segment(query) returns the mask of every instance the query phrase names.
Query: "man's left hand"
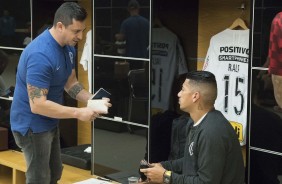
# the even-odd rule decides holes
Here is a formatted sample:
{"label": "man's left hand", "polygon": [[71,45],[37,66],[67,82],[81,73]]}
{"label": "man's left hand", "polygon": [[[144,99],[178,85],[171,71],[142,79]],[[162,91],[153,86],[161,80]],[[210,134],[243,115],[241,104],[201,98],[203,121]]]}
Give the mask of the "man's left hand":
{"label": "man's left hand", "polygon": [[140,169],[140,172],[143,172],[147,177],[148,182],[151,183],[163,183],[163,175],[166,170],[160,165],[162,164],[150,164],[150,168],[144,169]]}

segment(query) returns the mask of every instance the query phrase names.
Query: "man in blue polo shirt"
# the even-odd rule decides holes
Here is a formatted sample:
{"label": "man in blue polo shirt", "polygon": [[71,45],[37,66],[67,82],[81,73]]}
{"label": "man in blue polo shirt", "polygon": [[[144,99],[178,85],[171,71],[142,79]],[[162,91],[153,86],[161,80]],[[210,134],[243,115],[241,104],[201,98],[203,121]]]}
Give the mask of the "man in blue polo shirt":
{"label": "man in blue polo shirt", "polygon": [[117,41],[126,41],[126,45],[125,56],[130,57],[147,58],[149,57],[148,53],[149,41],[149,21],[145,18],[143,16],[139,15],[139,12],[140,6],[137,0],[130,0],[128,4],[128,11],[131,15],[123,21],[120,28],[120,32],[115,35]]}
{"label": "man in blue polo shirt", "polygon": [[[92,121],[102,113],[87,107],[81,108],[63,106],[63,92],[65,91],[73,98],[86,103],[93,95],[88,92],[77,80],[75,70],[75,62],[76,54],[74,46],[82,39],[83,32],[85,29],[85,21],[87,14],[84,8],[80,7],[77,3],[70,2],[66,2],[59,7],[56,11],[52,28],[46,30],[30,43],[24,50],[21,55],[17,71],[15,91],[11,109],[11,128],[17,144],[23,151],[27,165],[26,179],[26,183],[31,184],[55,184],[60,179],[62,172],[62,162],[60,156],[60,148],[58,124],[59,119],[72,118],[76,118],[82,121]],[[106,106],[112,106],[107,98]]]}

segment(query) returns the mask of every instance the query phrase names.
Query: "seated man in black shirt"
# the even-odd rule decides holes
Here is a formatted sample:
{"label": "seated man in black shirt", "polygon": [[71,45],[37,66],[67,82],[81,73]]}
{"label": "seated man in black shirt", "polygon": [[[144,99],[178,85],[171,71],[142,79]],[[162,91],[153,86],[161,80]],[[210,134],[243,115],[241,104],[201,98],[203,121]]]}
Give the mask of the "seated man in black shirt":
{"label": "seated man in black shirt", "polygon": [[182,90],[178,93],[180,109],[190,114],[192,124],[189,128],[183,157],[179,159],[170,161],[166,161],[158,163],[149,164],[149,168],[139,170],[147,176],[147,181],[154,183],[163,183],[178,184],[187,183],[192,184],[205,183],[238,184],[244,184],[244,167],[243,158],[238,138],[233,128],[227,119],[222,114],[222,113],[214,109],[214,103],[217,96],[217,86],[215,77],[212,73],[205,71],[194,71],[187,74],[186,79],[182,86]]}

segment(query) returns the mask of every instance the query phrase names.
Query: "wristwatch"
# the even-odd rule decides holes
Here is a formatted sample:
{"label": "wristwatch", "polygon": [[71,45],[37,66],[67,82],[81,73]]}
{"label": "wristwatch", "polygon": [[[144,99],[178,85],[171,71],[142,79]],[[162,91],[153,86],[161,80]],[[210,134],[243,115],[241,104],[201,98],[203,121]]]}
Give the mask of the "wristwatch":
{"label": "wristwatch", "polygon": [[163,183],[166,184],[170,184],[171,182],[171,171],[165,171],[163,177]]}

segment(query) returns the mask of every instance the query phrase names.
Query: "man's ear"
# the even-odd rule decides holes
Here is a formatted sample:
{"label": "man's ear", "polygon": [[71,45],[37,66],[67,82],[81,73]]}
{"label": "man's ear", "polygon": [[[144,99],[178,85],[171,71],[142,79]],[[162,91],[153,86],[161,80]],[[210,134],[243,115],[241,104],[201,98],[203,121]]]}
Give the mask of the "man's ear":
{"label": "man's ear", "polygon": [[192,101],[195,102],[200,98],[200,93],[199,92],[195,92],[192,96]]}
{"label": "man's ear", "polygon": [[56,26],[56,30],[57,29],[61,32],[65,27],[62,22],[57,22]]}

